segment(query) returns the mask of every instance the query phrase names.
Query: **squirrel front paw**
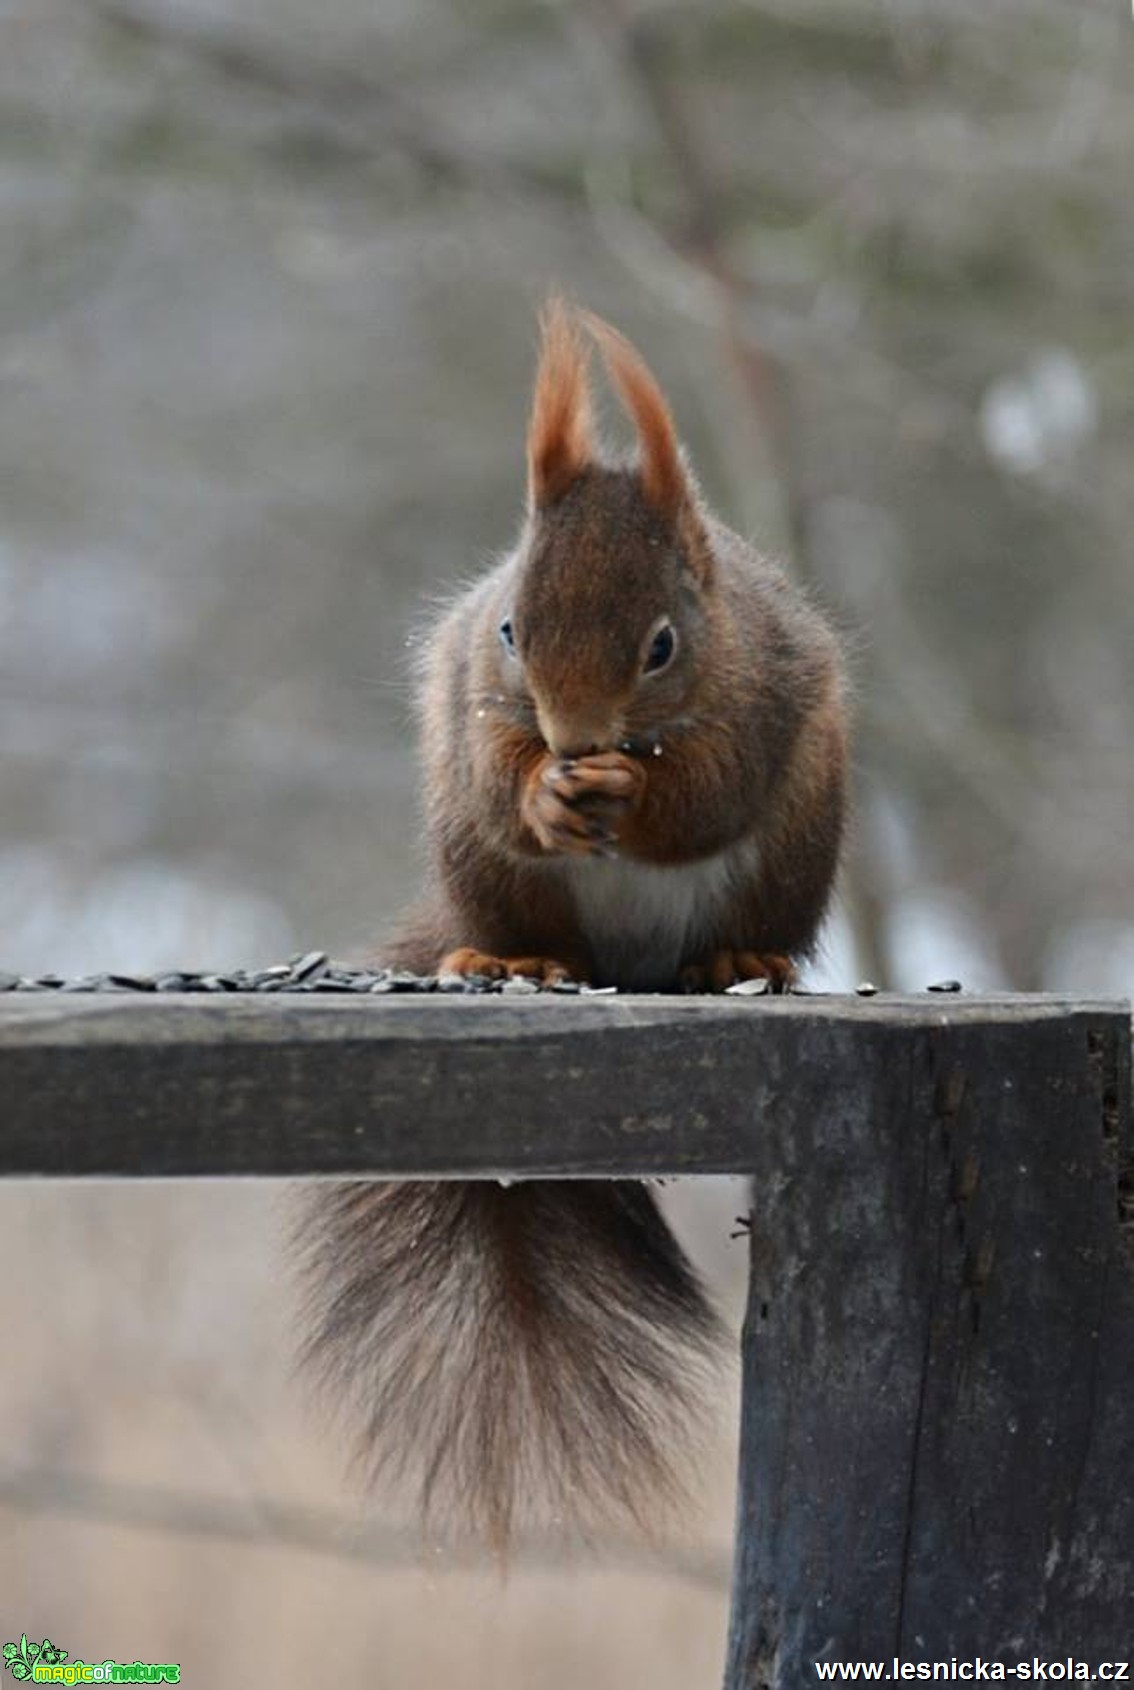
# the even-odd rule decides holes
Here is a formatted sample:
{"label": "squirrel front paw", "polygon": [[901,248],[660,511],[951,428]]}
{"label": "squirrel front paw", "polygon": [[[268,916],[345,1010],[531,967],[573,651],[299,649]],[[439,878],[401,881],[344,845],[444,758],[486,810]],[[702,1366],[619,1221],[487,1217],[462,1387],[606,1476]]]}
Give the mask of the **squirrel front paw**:
{"label": "squirrel front paw", "polygon": [[645,791],[646,775],[641,763],[620,752],[610,751],[573,758],[554,758],[549,754],[539,763],[524,788],[520,806],[522,819],[544,851],[557,854],[612,856],[617,854],[620,824],[639,804]]}

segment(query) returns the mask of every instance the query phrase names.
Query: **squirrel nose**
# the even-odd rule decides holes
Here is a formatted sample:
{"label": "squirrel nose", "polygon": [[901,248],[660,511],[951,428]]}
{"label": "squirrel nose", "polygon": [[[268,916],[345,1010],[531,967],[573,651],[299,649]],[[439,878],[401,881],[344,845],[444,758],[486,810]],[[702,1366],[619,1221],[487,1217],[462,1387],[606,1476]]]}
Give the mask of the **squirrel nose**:
{"label": "squirrel nose", "polygon": [[584,757],[597,753],[600,749],[599,743],[595,742],[587,743],[582,740],[572,744],[550,743],[549,748],[556,756],[566,760]]}
{"label": "squirrel nose", "polygon": [[582,757],[600,751],[604,746],[615,743],[607,726],[556,718],[541,711],[539,720],[543,737],[550,751],[556,756],[562,758]]}

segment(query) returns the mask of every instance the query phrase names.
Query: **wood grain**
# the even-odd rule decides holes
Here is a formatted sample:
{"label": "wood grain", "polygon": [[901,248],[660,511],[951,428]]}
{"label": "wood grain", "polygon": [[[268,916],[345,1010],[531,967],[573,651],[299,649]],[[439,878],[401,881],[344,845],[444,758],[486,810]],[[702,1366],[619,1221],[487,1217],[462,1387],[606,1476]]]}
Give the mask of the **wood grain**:
{"label": "wood grain", "polygon": [[790,1690],[815,1680],[815,1660],[1128,1659],[1134,1624],[1134,1264],[1120,1218],[1120,1185],[1132,1175],[1129,1006],[1045,998],[715,998],[408,995],[404,997],[42,994],[0,997],[0,1174],[37,1176],[332,1175],[406,1176],[751,1174],[754,1194],[737,1542],[726,1690]]}
{"label": "wood grain", "polygon": [[910,1028],[900,1040],[858,1039],[856,1085],[787,1121],[773,1113],[756,1141],[750,1295],[745,1331],[740,1502],[727,1690],[787,1690],[816,1680],[813,1661],[918,1660],[1129,1659],[1134,1620],[1134,1265],[1118,1219],[1118,1160],[1130,1167],[1129,1027],[1068,1009],[1065,1015]]}
{"label": "wood grain", "polygon": [[764,1166],[769,1144],[788,1146],[837,1103],[838,1118],[861,1123],[866,1109],[885,1108],[903,1136],[927,1130],[910,1099],[876,1096],[879,1071],[898,1086],[918,1052],[972,1064],[987,1054],[1009,1078],[1029,1061],[1033,1043],[1060,1033],[1083,1045],[1092,1032],[1113,1043],[1130,1036],[1122,1007],[1035,997],[992,999],[854,997],[722,998],[409,995],[405,997],[44,994],[0,996],[0,1174],[136,1176],[352,1174],[412,1175],[744,1173]]}

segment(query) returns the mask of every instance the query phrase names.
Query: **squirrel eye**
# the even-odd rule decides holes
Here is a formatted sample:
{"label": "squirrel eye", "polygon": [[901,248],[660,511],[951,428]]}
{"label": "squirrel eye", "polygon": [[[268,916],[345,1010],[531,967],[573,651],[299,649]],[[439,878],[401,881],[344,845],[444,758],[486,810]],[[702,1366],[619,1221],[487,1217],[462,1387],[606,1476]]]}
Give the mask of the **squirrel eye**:
{"label": "squirrel eye", "polygon": [[513,626],[510,619],[505,619],[500,625],[498,629],[500,640],[511,657],[516,655],[516,650]]}
{"label": "squirrel eye", "polygon": [[676,641],[673,627],[668,622],[662,624],[653,637],[643,668],[644,673],[655,673],[665,668],[671,660],[674,653]]}

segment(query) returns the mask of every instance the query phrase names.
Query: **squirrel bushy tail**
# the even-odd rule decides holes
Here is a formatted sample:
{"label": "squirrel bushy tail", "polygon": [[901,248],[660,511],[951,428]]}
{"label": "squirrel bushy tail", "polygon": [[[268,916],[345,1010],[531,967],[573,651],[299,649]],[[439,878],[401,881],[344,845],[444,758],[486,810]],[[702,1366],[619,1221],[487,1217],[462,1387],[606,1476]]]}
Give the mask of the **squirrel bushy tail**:
{"label": "squirrel bushy tail", "polygon": [[409,1491],[428,1530],[441,1526],[487,1540],[503,1555],[516,1525],[540,1518],[587,1528],[619,1517],[646,1526],[684,1493],[691,1432],[704,1415],[706,1380],[720,1357],[720,1328],[696,1275],[646,1187],[636,1182],[534,1181],[503,1185],[489,1181],[348,1182],[322,1185],[308,1193],[302,1231],[309,1319],[305,1358],[336,1403],[347,1402],[367,1476]]}

